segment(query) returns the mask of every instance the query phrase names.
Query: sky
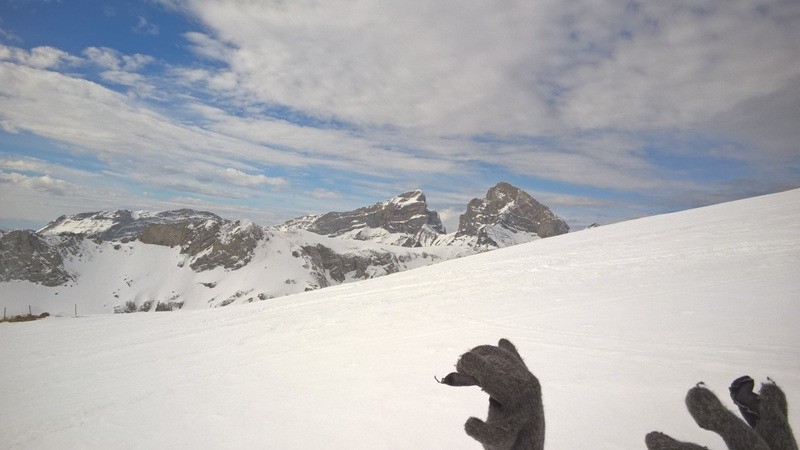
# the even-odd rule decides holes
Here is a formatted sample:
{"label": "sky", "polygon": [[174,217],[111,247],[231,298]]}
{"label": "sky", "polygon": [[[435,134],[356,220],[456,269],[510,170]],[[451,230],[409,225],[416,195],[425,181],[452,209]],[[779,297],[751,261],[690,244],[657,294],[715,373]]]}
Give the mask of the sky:
{"label": "sky", "polygon": [[726,0],[651,2],[607,0],[402,1],[354,0],[156,0],[105,2],[86,1],[0,0],[0,229],[40,227],[63,214],[115,209],[150,210],[193,208],[268,225],[306,214],[351,210],[415,189],[424,190],[430,208],[439,211],[449,232],[455,230],[468,201],[502,180],[524,189],[577,229],[800,187],[800,2],[793,0],[756,1]]}

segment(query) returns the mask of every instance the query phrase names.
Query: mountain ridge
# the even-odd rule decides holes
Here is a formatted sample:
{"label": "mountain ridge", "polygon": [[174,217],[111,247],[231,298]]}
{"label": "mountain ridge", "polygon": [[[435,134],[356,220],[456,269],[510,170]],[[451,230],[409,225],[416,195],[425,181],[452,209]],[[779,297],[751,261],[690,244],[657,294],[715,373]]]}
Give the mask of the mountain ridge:
{"label": "mountain ridge", "polygon": [[[278,229],[302,229],[333,237],[341,237],[359,240],[370,240],[409,247],[430,246],[464,245],[482,250],[504,247],[569,232],[569,226],[546,206],[536,201],[526,192],[506,182],[500,182],[488,190],[484,198],[475,198],[468,203],[465,213],[460,216],[458,230],[448,235],[437,212],[428,209],[425,197],[421,190],[410,191],[388,200],[347,212],[332,212],[321,215],[308,215],[279,224]],[[392,226],[392,219],[403,225]]]}
{"label": "mountain ridge", "polygon": [[331,237],[340,237],[358,240],[373,241],[406,247],[417,247],[430,244],[438,234],[446,234],[438,212],[429,210],[424,192],[418,189],[403,193],[393,198],[351,211],[343,212],[330,212],[319,215],[307,215],[276,225],[280,229],[302,229]]}
{"label": "mountain ridge", "polygon": [[[461,221],[472,220],[474,234],[459,232],[447,234],[438,213],[429,208],[422,190],[412,190],[387,200],[351,211],[305,216],[271,227],[262,227],[250,221],[224,219],[214,213],[187,209],[159,212],[116,210],[61,216],[36,232],[20,230],[0,233],[0,293],[14,283],[29,283],[46,287],[65,304],[74,301],[91,310],[124,312],[223,306],[260,300],[384,275],[537,239],[542,223],[557,219],[543,204],[542,211],[530,211],[529,195],[505,182],[488,190],[486,199],[470,202],[493,214],[483,214],[478,221],[469,206]],[[87,283],[106,286],[95,293],[84,289]],[[104,302],[82,300],[82,296],[100,296]],[[564,233],[569,228],[561,221]]]}

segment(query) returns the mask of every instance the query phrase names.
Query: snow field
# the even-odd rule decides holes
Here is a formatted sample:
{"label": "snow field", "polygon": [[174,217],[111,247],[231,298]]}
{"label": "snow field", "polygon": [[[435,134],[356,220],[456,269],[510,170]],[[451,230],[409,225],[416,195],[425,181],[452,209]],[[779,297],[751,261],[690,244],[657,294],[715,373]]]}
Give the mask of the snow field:
{"label": "snow field", "polygon": [[25,324],[0,324],[0,448],[22,448],[481,448],[463,432],[463,424],[470,415],[485,418],[489,398],[476,387],[455,388],[436,384],[432,376],[450,373],[459,355],[474,346],[509,337],[542,384],[547,425],[547,449],[644,449],[644,435],[654,429],[716,449],[726,448],[719,437],[696,426],[682,402],[688,388],[703,380],[732,409],[726,386],[735,378],[747,373],[760,382],[773,377],[788,394],[792,427],[800,431],[800,304],[800,190],[710,207],[627,222],[559,236],[374,279],[256,303],[211,310],[49,319]]}

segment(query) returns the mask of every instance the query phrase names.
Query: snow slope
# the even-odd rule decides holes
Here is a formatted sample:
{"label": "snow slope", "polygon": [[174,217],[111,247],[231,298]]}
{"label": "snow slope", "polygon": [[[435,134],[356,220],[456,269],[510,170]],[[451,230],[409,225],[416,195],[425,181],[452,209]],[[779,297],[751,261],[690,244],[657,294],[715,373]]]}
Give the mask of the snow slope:
{"label": "snow slope", "polygon": [[789,399],[791,424],[800,433],[800,191],[794,191],[586,230],[387,276],[236,307],[168,313],[52,318],[25,324],[0,324],[0,448],[478,448],[462,429],[470,415],[485,418],[489,398],[476,387],[455,388],[436,384],[432,377],[450,372],[459,355],[473,346],[510,338],[542,383],[547,426],[547,449],[644,449],[644,434],[655,429],[717,449],[725,448],[721,438],[698,428],[684,407],[684,393],[698,381],[706,382],[728,407],[727,387],[732,379],[747,373],[762,382],[769,375],[783,387]]}
{"label": "snow slope", "polygon": [[[156,304],[180,303],[183,309],[198,309],[247,303],[319,288],[319,281],[309,269],[308,261],[297,254],[305,246],[321,245],[341,255],[369,256],[373,254],[394,255],[400,270],[414,269],[472,252],[468,247],[410,248],[332,238],[301,230],[269,232],[267,238],[256,247],[252,260],[235,270],[217,267],[212,270],[194,271],[190,266],[192,256],[180,253],[180,248],[147,244],[137,241],[125,242],[83,240],[77,254],[68,256],[65,264],[68,272],[77,275],[77,279],[58,286],[47,286],[23,280],[0,282],[0,306],[7,308],[8,315],[27,314],[30,307],[33,314],[73,315],[76,308],[79,315],[107,314],[123,308],[128,301],[139,307],[147,302],[152,305],[149,311],[155,311]],[[387,274],[388,267],[378,264],[369,266],[365,272],[370,278]],[[232,235],[242,223],[234,222],[223,227],[222,231]],[[353,281],[354,274],[346,274],[345,282]],[[226,241],[224,232],[220,241]]]}

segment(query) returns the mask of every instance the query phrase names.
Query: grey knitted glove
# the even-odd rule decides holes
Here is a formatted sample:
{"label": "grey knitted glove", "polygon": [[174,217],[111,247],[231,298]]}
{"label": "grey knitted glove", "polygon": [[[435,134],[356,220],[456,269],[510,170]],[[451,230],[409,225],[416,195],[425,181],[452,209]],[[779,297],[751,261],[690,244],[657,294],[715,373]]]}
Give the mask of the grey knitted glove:
{"label": "grey knitted glove", "polygon": [[[721,404],[717,396],[701,383],[689,390],[686,399],[686,404],[690,413],[701,428],[718,433],[724,440],[729,450],[798,450],[788,419],[788,405],[783,391],[773,382],[762,384],[759,395],[749,394],[741,388],[753,385],[748,383],[747,376],[736,380],[731,387],[731,396],[743,411],[747,411],[748,421],[755,425],[750,426]],[[665,434],[655,431],[648,434],[645,439],[648,450],[697,450],[706,448],[695,444],[678,441]]]}
{"label": "grey knitted glove", "polygon": [[478,346],[461,356],[456,365],[457,371],[446,376],[441,383],[453,386],[480,386],[490,397],[487,421],[472,417],[465,423],[465,432],[483,445],[484,449],[491,450],[509,449],[542,450],[544,445],[545,422],[539,381],[528,369],[513,344],[505,339],[500,339],[498,346],[486,345]]}

